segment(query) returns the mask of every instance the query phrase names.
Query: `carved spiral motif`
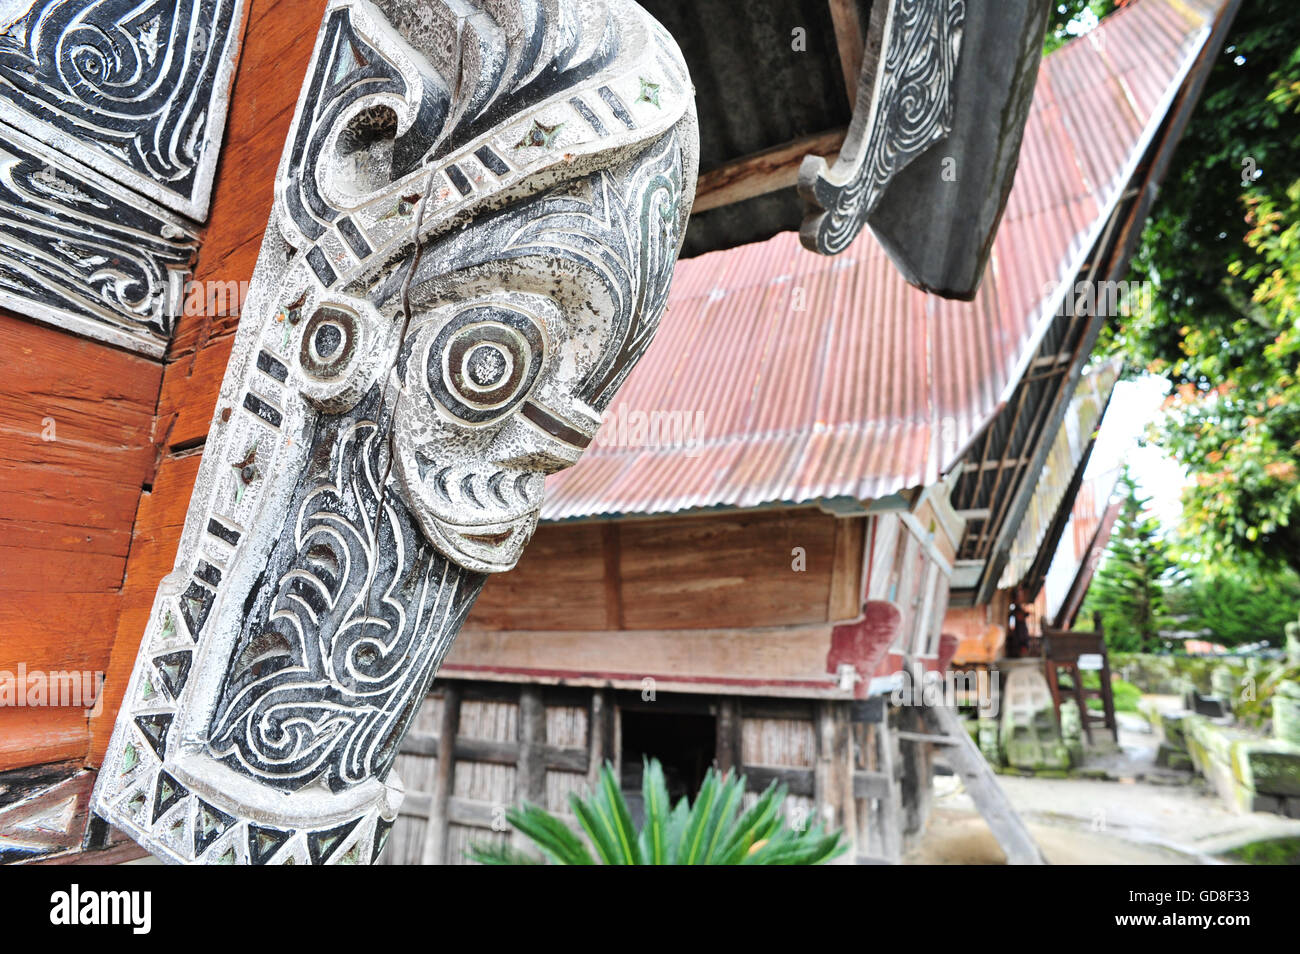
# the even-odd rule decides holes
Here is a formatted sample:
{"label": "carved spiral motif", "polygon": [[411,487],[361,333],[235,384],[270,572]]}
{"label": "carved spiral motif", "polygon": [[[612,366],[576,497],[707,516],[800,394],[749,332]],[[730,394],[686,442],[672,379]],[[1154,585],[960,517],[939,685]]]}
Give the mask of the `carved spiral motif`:
{"label": "carved spiral motif", "polygon": [[0,248],[0,287],[52,308],[78,312],[92,309],[99,315],[110,309],[116,324],[163,338],[170,334],[172,322],[166,300],[170,272],[188,267],[197,244],[194,240],[148,209],[131,205],[97,185],[50,166],[15,140],[0,136],[0,229],[7,238]]}
{"label": "carved spiral motif", "polygon": [[316,482],[303,488],[276,550],[289,555],[278,584],[264,593],[246,620],[210,731],[212,750],[233,764],[291,791],[321,778],[335,791],[387,772],[408,719],[446,649],[485,578],[456,566],[428,545],[403,504],[380,493],[384,441],[375,418],[379,404],[377,387],[364,401],[357,424],[343,419],[317,437],[311,458],[330,461]]}
{"label": "carved spiral motif", "polygon": [[152,3],[131,3],[120,0],[58,0],[30,5],[32,9],[0,38],[0,94],[143,174],[188,196],[206,131],[210,90],[234,22],[237,0],[158,0]]}
{"label": "carved spiral motif", "polygon": [[340,308],[324,307],[315,313],[304,328],[299,356],[299,361],[308,373],[318,378],[327,379],[335,378],[345,371],[354,355],[357,341],[356,316]]}
{"label": "carved spiral motif", "polygon": [[[825,254],[839,254],[857,237],[888,185],[907,164],[951,132],[953,101],[952,96],[965,13],[965,0],[898,0],[894,7],[883,68],[872,95],[880,110],[844,186],[820,177],[812,186],[817,203],[826,211],[815,218],[816,250]],[[836,167],[850,161],[842,156]]]}

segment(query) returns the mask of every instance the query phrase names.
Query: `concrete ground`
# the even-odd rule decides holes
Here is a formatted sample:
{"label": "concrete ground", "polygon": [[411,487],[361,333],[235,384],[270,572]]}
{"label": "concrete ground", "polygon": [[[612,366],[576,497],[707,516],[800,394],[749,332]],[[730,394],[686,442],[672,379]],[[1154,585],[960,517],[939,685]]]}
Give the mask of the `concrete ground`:
{"label": "concrete ground", "polygon": [[[1143,718],[1120,713],[1119,747],[1090,751],[1084,767],[1105,769],[1108,780],[1000,776],[1000,782],[1050,862],[1057,864],[1194,864],[1223,862],[1217,856],[1230,849],[1264,839],[1300,836],[1300,821],[1266,813],[1238,814],[1230,810],[1202,780],[1187,772],[1175,773],[1155,767],[1154,757],[1158,741]],[[1005,857],[956,776],[936,776],[935,807],[926,834],[904,860],[916,864],[1003,864]]]}

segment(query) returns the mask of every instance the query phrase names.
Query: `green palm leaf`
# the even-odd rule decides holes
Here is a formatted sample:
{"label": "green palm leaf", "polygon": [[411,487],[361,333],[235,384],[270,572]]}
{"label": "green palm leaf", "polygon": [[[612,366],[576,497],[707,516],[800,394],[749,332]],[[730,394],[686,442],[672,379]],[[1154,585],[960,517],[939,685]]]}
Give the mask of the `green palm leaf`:
{"label": "green palm leaf", "polygon": [[[693,803],[684,797],[671,807],[663,768],[656,759],[644,762],[642,789],[646,819],[638,832],[611,764],[603,765],[596,788],[584,797],[570,795],[570,804],[586,843],[564,822],[539,807],[527,803],[506,813],[508,822],[540,848],[547,861],[556,864],[657,864],[823,864],[848,850],[841,832],[826,832],[819,826],[802,831],[787,827],[780,811],[787,795],[786,788],[773,782],[747,811],[741,811],[747,787],[745,777],[709,769]],[[539,860],[508,845],[475,846],[468,854],[473,860],[488,864],[537,864]]]}
{"label": "green palm leaf", "polygon": [[663,865],[669,863],[668,835],[672,813],[662,765],[656,760],[643,759],[643,783],[642,788],[645,818],[640,838],[641,855],[644,864]]}

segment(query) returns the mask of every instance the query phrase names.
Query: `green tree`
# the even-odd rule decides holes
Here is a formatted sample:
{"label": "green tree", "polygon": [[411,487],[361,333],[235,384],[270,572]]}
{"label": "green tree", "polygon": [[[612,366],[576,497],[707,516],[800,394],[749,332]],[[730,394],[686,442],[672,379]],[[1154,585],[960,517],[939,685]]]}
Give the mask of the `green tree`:
{"label": "green tree", "polygon": [[1183,619],[1177,628],[1191,630],[1209,630],[1213,641],[1230,647],[1265,640],[1274,646],[1282,646],[1285,640],[1285,626],[1300,614],[1300,576],[1288,568],[1271,571],[1201,562],[1188,570],[1182,581],[1167,592],[1167,606],[1172,615]]}
{"label": "green tree", "polygon": [[1077,0],[1062,0],[1054,5],[1049,17],[1043,52],[1049,54],[1089,29],[1118,6],[1122,5],[1126,0]]}
{"label": "green tree", "polygon": [[1156,291],[1147,306],[1117,328],[1115,341],[1136,368],[1165,376],[1171,386],[1169,413],[1148,438],[1168,449],[1195,479],[1184,495],[1186,534],[1215,562],[1300,566],[1300,388],[1297,384],[1300,305],[1300,40],[1300,5],[1291,0],[1244,0],[1177,151],[1135,258],[1133,278],[1150,280]]}
{"label": "green tree", "polygon": [[[661,763],[650,759],[643,771],[644,824],[637,830],[610,763],[603,765],[596,791],[584,797],[570,795],[571,810],[586,837],[585,842],[567,824],[541,808],[527,803],[506,813],[507,820],[534,843],[550,863],[565,865],[681,865],[704,864],[812,865],[826,862],[848,850],[840,832],[825,832],[819,826],[797,829],[787,826],[780,811],[787,789],[773,782],[749,809],[742,811],[746,778],[709,769],[693,804],[686,797],[671,805]],[[477,846],[468,853],[473,860],[494,865],[539,864],[544,860],[506,845]]]}
{"label": "green tree", "polygon": [[1084,616],[1100,613],[1108,647],[1112,651],[1144,652],[1160,648],[1159,632],[1170,621],[1165,592],[1176,572],[1169,544],[1162,536],[1160,522],[1148,511],[1149,498],[1140,497],[1136,482],[1126,468],[1119,480],[1125,498],[1103,561],[1090,587],[1083,608]]}

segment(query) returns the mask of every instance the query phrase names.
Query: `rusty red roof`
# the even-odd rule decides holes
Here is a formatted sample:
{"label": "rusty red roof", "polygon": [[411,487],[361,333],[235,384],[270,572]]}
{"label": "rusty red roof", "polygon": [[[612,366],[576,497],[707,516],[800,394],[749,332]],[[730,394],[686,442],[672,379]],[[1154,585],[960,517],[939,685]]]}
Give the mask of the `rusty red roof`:
{"label": "rusty red roof", "polygon": [[1108,16],[1089,36],[1073,41],[1042,61],[1014,184],[983,282],[973,302],[940,300],[906,284],[875,239],[865,232],[845,254],[830,258],[804,251],[795,232],[680,262],[658,338],[623,387],[593,445],[576,467],[548,478],[544,520],[724,507],[743,508],[844,497],[867,501],[938,480],[989,422],[1019,380],[1038,342],[1155,135],[1207,38],[1221,0],[1140,0]]}

